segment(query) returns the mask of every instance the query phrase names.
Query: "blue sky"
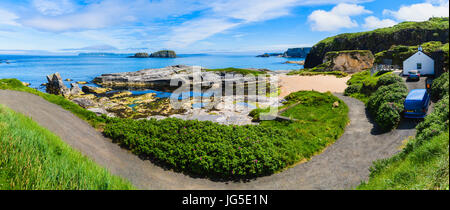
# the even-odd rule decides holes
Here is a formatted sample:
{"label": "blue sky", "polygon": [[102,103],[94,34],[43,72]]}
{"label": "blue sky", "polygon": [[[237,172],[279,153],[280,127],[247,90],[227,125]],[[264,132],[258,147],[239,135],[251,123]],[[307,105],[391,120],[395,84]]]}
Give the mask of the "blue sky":
{"label": "blue sky", "polygon": [[180,53],[244,53],[281,52],[290,47],[298,47],[311,46],[322,39],[339,33],[363,31],[390,26],[403,21],[422,21],[434,16],[449,16],[449,0],[295,0],[247,0],[243,1],[231,0],[99,0],[1,0],[0,5],[0,54],[32,54],[98,52],[116,52],[127,53],[141,51],[150,52],[163,49],[172,49]]}

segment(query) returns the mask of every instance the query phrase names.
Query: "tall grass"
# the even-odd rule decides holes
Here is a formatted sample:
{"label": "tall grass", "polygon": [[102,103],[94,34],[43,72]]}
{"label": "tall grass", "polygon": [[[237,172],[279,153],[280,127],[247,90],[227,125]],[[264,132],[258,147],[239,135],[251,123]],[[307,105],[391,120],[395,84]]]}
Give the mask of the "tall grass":
{"label": "tall grass", "polygon": [[16,113],[0,104],[0,189],[5,190],[102,190],[133,189],[134,187],[128,182],[116,176],[111,175],[108,171],[102,168],[89,159],[73,149],[65,143],[58,137],[23,115]]}

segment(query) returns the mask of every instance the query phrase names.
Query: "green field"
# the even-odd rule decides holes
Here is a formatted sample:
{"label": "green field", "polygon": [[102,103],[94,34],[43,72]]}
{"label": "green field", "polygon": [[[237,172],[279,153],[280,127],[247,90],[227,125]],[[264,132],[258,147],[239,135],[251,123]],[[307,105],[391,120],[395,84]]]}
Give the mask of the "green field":
{"label": "green field", "polygon": [[0,104],[0,190],[104,190],[135,189],[130,183],[116,176],[111,175],[108,171],[99,166],[65,143],[58,137],[40,126],[29,118],[21,114],[16,113]]}

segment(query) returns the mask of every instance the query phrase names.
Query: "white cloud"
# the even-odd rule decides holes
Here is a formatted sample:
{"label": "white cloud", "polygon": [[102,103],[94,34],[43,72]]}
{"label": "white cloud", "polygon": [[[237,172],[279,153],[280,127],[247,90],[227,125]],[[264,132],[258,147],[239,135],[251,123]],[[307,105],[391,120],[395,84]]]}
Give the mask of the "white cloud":
{"label": "white cloud", "polygon": [[308,21],[312,24],[311,25],[312,30],[317,31],[334,31],[338,30],[342,28],[350,28],[357,27],[358,23],[350,18],[354,16],[365,14],[369,14],[373,12],[367,10],[362,6],[354,4],[349,4],[343,3],[334,7],[331,11],[317,10],[313,11],[308,17]]}
{"label": "white cloud", "polygon": [[184,23],[180,26],[173,28],[171,35],[169,39],[166,43],[167,46],[178,48],[181,47],[185,47],[197,41],[205,39],[215,34],[222,32],[239,25],[239,23],[234,23],[229,21],[225,19],[199,19],[197,20],[189,21]]}
{"label": "white cloud", "polygon": [[423,21],[427,20],[431,17],[449,17],[449,0],[444,1],[440,0],[433,0],[422,3],[409,5],[405,6],[401,6],[399,10],[395,11],[389,10],[383,10],[383,14],[387,15],[391,15],[397,19],[401,21]]}
{"label": "white cloud", "polygon": [[74,11],[76,7],[74,3],[70,0],[33,0],[33,5],[38,11],[44,15],[56,16],[72,12]]}
{"label": "white cloud", "polygon": [[11,12],[1,9],[0,10],[0,25],[10,25],[17,26],[19,25],[16,21],[19,17],[15,14]]}
{"label": "white cloud", "polygon": [[365,23],[363,26],[364,28],[371,29],[375,29],[379,28],[390,27],[396,24],[397,24],[397,22],[393,20],[389,19],[385,19],[381,20],[378,18],[374,16],[370,16],[366,18],[365,19]]}

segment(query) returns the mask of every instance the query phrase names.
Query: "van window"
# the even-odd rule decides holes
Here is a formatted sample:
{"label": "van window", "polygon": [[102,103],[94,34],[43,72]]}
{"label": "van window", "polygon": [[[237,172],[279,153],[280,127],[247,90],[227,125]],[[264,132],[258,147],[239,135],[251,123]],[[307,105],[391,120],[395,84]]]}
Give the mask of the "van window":
{"label": "van window", "polygon": [[417,63],[417,68],[418,70],[422,69],[422,63]]}

